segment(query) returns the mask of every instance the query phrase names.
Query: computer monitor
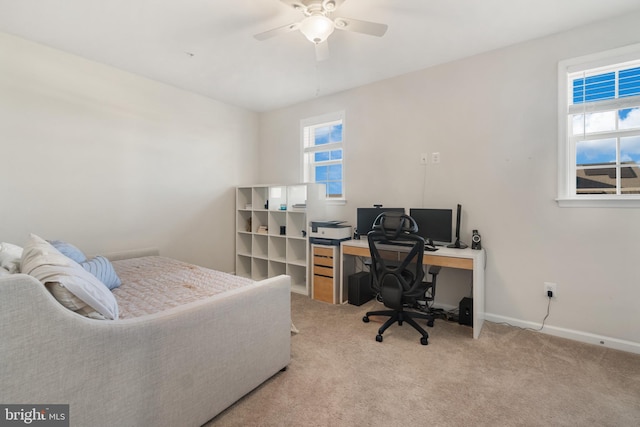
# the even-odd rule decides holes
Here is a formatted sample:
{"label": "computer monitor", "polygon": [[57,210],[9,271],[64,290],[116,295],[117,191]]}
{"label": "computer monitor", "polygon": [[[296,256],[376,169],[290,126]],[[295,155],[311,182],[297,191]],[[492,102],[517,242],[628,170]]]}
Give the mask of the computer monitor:
{"label": "computer monitor", "polygon": [[462,208],[461,204],[458,204],[457,207],[456,228],[455,235],[455,242],[447,246],[450,248],[453,248],[464,249],[468,247],[465,243],[461,242],[460,237],[461,215]]}
{"label": "computer monitor", "polygon": [[447,245],[452,242],[453,216],[453,209],[439,209],[411,208],[410,215],[416,222],[418,226],[418,235],[422,236],[425,240],[429,238],[437,245]]}
{"label": "computer monitor", "polygon": [[375,220],[381,213],[386,212],[398,212],[404,214],[405,211],[404,208],[393,208],[375,207],[370,208],[357,208],[356,232],[358,236],[366,236],[372,229],[373,224]]}

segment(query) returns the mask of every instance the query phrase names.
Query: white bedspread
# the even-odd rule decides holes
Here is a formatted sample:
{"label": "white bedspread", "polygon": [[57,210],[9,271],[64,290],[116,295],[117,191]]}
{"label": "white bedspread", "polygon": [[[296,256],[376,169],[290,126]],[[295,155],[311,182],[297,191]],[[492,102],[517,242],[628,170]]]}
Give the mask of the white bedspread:
{"label": "white bedspread", "polygon": [[159,312],[244,286],[252,284],[253,280],[159,256],[150,256],[114,261],[113,265],[122,282],[121,286],[113,290],[119,309],[119,319],[126,319]]}

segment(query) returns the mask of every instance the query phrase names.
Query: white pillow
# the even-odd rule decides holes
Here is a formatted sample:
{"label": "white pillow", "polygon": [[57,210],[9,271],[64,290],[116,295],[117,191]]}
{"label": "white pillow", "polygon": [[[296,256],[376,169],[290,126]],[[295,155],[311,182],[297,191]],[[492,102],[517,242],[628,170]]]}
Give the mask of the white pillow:
{"label": "white pillow", "polygon": [[8,271],[8,270],[3,267],[0,267],[0,277],[3,276],[12,274]]}
{"label": "white pillow", "polygon": [[[25,245],[21,263],[22,272],[33,276],[51,289],[52,284],[56,283],[92,308],[107,319],[114,320],[118,318],[118,308],[116,299],[109,289],[95,277],[74,261],[64,255],[43,239],[31,233],[29,240]],[[78,309],[76,304],[71,309],[86,315],[82,310]],[[54,294],[58,300],[66,306],[63,300]]]}
{"label": "white pillow", "polygon": [[78,298],[67,289],[57,282],[47,282],[45,285],[55,298],[57,300],[65,307],[77,313],[87,317],[102,320],[106,319],[103,315],[99,313],[83,301]]}
{"label": "white pillow", "polygon": [[23,252],[23,248],[3,241],[0,245],[0,266],[3,267],[11,273],[16,273],[20,271],[20,262]]}

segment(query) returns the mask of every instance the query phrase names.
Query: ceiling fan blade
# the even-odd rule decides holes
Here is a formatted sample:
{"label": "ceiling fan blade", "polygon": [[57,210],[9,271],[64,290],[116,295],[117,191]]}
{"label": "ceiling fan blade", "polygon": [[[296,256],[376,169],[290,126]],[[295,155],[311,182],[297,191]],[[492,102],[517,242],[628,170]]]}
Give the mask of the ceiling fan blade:
{"label": "ceiling fan blade", "polygon": [[388,27],[386,24],[383,24],[365,21],[358,20],[350,18],[335,18],[335,28],[337,29],[361,33],[374,36],[380,37],[384,35]]}
{"label": "ceiling fan blade", "polygon": [[329,50],[328,43],[329,42],[325,41],[324,42],[315,44],[316,61],[320,62],[329,59]]}
{"label": "ceiling fan blade", "polygon": [[299,29],[300,23],[292,23],[287,25],[270,30],[254,35],[254,38],[261,41],[283,34]]}

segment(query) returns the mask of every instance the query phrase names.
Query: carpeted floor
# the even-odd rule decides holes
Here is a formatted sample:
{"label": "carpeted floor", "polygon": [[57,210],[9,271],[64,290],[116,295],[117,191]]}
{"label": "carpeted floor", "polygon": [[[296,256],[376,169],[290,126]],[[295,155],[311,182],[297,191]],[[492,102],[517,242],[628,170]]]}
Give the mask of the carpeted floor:
{"label": "carpeted floor", "polygon": [[485,322],[479,341],[471,339],[471,328],[439,319],[429,330],[430,338],[428,347],[419,344],[420,335],[408,325],[390,327],[385,333],[383,343],[374,340],[381,320],[373,318],[367,325],[361,320],[366,310],[381,309],[381,304],[372,301],[360,307],[349,305],[333,306],[292,293],[292,320],[300,332],[292,336],[292,359],[287,371],[278,374],[208,423],[206,427],[237,426],[615,426],[640,426],[640,355],[580,343],[513,327]]}

